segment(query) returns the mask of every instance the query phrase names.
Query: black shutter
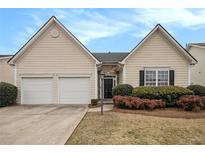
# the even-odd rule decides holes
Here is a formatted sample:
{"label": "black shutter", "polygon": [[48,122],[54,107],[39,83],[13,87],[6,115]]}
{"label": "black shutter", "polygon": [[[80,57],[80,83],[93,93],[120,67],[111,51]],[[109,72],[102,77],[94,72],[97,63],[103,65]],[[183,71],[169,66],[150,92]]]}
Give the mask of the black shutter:
{"label": "black shutter", "polygon": [[169,73],[169,85],[173,85],[174,87],[174,70],[170,70]]}
{"label": "black shutter", "polygon": [[140,86],[144,86],[144,70],[140,70],[139,73],[139,84]]}

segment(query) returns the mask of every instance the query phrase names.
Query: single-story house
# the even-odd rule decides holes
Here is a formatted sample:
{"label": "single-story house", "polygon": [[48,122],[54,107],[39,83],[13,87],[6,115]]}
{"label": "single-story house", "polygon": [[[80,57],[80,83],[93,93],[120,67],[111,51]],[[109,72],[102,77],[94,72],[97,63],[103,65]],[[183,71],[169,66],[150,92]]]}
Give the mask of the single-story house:
{"label": "single-story house", "polygon": [[198,61],[198,62],[195,66],[191,67],[191,84],[197,84],[205,86],[205,43],[189,43],[187,46],[187,48],[188,52],[194,56]]}
{"label": "single-story house", "polygon": [[106,99],[112,97],[112,88],[119,84],[126,83],[132,85],[133,87],[140,86],[153,86],[176,85],[185,87],[190,84],[190,66],[198,61],[170,35],[160,24],[156,25],[150,33],[129,53],[91,53],[65,26],[58,21],[56,17],[51,17],[29,41],[14,55],[9,59],[8,64],[14,69],[14,79],[13,83],[18,87],[18,104],[86,104],[90,103],[90,100],[98,98],[101,94],[101,78],[103,75],[103,97]]}

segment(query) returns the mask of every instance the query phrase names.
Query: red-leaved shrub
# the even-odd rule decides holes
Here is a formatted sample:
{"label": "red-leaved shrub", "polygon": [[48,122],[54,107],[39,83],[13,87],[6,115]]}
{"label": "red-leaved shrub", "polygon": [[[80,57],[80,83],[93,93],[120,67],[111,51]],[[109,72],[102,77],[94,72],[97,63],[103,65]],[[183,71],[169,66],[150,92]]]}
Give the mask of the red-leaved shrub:
{"label": "red-leaved shrub", "polygon": [[133,108],[138,109],[144,109],[145,107],[144,108],[144,104],[143,100],[137,97],[131,97],[131,103]]}
{"label": "red-leaved shrub", "polygon": [[187,95],[180,97],[176,104],[178,104],[176,105],[186,111],[199,111],[205,109],[205,100],[204,98],[200,96],[190,95]]}
{"label": "red-leaved shrub", "polygon": [[114,106],[117,107],[121,108],[138,109],[143,109],[152,110],[156,108],[164,108],[166,103],[161,100],[151,99],[153,100],[147,99],[143,99],[136,97],[120,96],[114,96],[113,98]]}

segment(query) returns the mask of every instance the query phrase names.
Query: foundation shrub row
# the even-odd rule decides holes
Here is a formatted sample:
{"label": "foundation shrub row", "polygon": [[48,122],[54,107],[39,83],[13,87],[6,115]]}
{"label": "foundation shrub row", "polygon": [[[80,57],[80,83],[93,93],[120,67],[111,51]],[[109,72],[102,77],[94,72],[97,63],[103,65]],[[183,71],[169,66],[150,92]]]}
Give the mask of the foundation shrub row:
{"label": "foundation shrub row", "polygon": [[147,99],[142,99],[138,97],[124,96],[114,96],[113,98],[114,106],[120,108],[134,109],[151,110],[158,108],[164,108],[165,106],[165,102],[161,100],[151,99],[153,100]]}
{"label": "foundation shrub row", "polygon": [[114,88],[113,91],[113,98],[114,106],[119,108],[134,109],[151,110],[159,108],[171,107],[175,107],[180,108],[186,111],[193,111],[197,112],[205,109],[205,96],[204,98],[205,91],[203,86],[195,85],[190,86],[186,88],[181,87],[177,86],[173,86],[151,87],[143,87],[145,86],[133,88],[131,93],[131,88],[130,88],[128,93],[126,93],[127,87],[131,87],[130,85],[126,85],[126,89],[125,86],[120,86],[120,85]]}

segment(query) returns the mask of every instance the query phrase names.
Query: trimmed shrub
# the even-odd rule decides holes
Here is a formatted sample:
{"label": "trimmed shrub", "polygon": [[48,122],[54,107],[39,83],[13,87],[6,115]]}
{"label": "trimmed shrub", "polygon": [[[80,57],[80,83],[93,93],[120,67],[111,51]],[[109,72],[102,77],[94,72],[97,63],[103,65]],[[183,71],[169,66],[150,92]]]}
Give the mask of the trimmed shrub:
{"label": "trimmed shrub", "polygon": [[205,102],[205,96],[201,96],[201,99],[202,97],[204,104]]}
{"label": "trimmed shrub", "polygon": [[96,106],[98,102],[98,99],[91,99],[91,104],[92,106]]}
{"label": "trimmed shrub", "polygon": [[205,96],[205,86],[197,85],[191,85],[187,87],[188,89],[193,91],[195,95],[204,96]]}
{"label": "trimmed shrub", "polygon": [[6,106],[16,103],[17,93],[17,87],[11,84],[3,82],[0,82],[0,107]]}
{"label": "trimmed shrub", "polygon": [[205,99],[199,96],[191,95],[188,95],[180,97],[176,104],[178,104],[176,105],[186,111],[195,111],[195,112],[205,109]]}
{"label": "trimmed shrub", "polygon": [[125,96],[131,96],[133,88],[131,85],[127,84],[120,84],[116,86],[112,89],[112,95],[114,96],[118,95]]}
{"label": "trimmed shrub", "polygon": [[175,86],[162,86],[160,87],[137,87],[133,89],[132,96],[137,97],[149,99],[160,99],[164,100],[167,104],[167,106],[174,106],[175,103],[178,98],[184,95],[192,95],[193,93],[192,91],[186,88]]}
{"label": "trimmed shrub", "polygon": [[123,108],[124,106],[123,98],[125,97],[119,95],[118,96],[114,96],[113,99],[114,107],[118,107]]}
{"label": "trimmed shrub", "polygon": [[152,110],[158,108],[164,108],[166,103],[161,100],[157,100],[143,99],[136,97],[120,96],[114,96],[113,99],[114,105],[115,107],[131,109],[137,109],[148,110]]}

